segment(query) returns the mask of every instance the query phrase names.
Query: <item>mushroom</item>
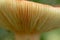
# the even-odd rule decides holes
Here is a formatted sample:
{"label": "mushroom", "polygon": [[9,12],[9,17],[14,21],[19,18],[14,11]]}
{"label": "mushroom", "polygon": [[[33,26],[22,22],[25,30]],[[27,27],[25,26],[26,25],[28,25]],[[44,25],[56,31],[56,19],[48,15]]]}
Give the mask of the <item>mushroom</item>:
{"label": "mushroom", "polygon": [[10,0],[0,0],[0,27],[4,28],[5,29],[9,30],[15,33],[15,40],[40,40],[40,37],[41,33],[45,32],[58,28],[60,28],[60,9],[56,7],[54,7],[50,5],[42,4],[29,1],[24,1]]}

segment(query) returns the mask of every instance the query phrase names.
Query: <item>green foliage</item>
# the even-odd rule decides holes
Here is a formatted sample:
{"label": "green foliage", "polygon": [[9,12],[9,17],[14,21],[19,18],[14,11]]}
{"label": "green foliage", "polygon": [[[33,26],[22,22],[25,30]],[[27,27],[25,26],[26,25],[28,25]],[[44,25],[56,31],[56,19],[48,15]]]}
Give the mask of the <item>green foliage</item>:
{"label": "green foliage", "polygon": [[60,40],[60,29],[55,29],[57,30],[53,30],[49,32],[43,33],[42,32],[41,39],[42,40]]}
{"label": "green foliage", "polygon": [[30,0],[32,1],[41,3],[45,4],[54,5],[60,4],[60,0]]}
{"label": "green foliage", "polygon": [[0,29],[0,40],[14,40],[14,34],[12,32],[2,29]]}

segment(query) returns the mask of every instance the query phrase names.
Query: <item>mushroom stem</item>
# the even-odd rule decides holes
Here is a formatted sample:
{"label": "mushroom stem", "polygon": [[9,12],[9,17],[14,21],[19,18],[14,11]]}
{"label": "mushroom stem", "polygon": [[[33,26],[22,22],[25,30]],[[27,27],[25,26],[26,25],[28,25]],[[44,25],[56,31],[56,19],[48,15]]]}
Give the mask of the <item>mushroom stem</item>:
{"label": "mushroom stem", "polygon": [[15,34],[15,40],[40,40],[40,34],[36,33],[38,34],[21,34],[23,35],[19,34]]}

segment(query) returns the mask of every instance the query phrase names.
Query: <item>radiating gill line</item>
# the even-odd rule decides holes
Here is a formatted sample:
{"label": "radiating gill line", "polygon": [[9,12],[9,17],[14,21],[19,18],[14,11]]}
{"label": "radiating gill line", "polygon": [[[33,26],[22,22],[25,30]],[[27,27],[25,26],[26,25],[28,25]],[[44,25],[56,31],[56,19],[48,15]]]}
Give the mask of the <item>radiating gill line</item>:
{"label": "radiating gill line", "polygon": [[44,27],[45,29],[44,25],[49,18],[49,16],[47,14],[46,16],[42,23],[38,25],[40,26],[37,27],[37,30],[41,30],[41,32]]}
{"label": "radiating gill line", "polygon": [[5,13],[3,13],[5,12],[1,10],[1,14],[5,17],[6,21],[11,25],[9,26],[13,31],[13,29],[16,30],[16,27],[15,29],[14,24],[13,26],[11,22]]}

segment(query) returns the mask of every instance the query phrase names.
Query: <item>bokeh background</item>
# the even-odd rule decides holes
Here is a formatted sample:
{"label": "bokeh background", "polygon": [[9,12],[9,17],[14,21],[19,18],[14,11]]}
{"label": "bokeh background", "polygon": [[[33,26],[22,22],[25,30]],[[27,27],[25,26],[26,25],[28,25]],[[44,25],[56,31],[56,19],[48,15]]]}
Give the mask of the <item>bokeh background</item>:
{"label": "bokeh background", "polygon": [[[46,32],[42,33],[41,38],[41,40],[60,40],[60,29],[55,29],[57,30],[53,30],[45,33]],[[14,33],[9,31],[10,30],[7,30],[0,28],[0,40],[14,40]],[[60,0],[28,0],[31,1],[41,3],[51,5],[53,6],[60,5]]]}
{"label": "bokeh background", "polygon": [[60,5],[60,0],[29,0],[32,1],[37,2],[45,4],[54,5],[55,6],[56,5]]}

